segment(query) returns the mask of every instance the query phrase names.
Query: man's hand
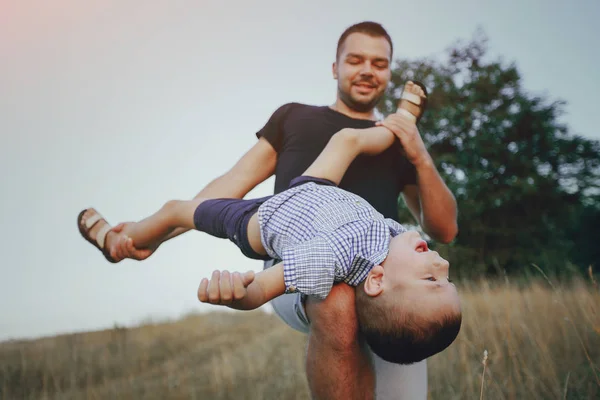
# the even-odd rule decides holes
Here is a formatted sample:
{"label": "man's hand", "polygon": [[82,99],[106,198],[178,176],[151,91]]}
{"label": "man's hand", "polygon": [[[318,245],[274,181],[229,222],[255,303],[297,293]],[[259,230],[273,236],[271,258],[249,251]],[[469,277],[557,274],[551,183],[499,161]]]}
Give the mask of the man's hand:
{"label": "man's hand", "polygon": [[402,114],[391,114],[382,121],[377,121],[376,126],[384,126],[394,133],[400,141],[407,158],[413,165],[418,166],[431,160],[431,158],[425,147],[424,143],[415,124]]}
{"label": "man's hand", "polygon": [[[121,233],[116,243],[112,244],[110,251],[110,254],[113,259],[118,262],[126,258],[138,260],[146,260],[157,248],[136,249],[133,244],[133,240],[129,237]],[[118,234],[122,232],[122,231],[128,223],[120,223],[111,229],[111,232],[114,232]]]}
{"label": "man's hand", "polygon": [[231,305],[234,301],[239,301],[245,298],[248,292],[247,287],[254,281],[255,275],[254,271],[249,271],[243,274],[238,272],[230,273],[226,270],[221,272],[216,269],[212,275],[211,279],[203,278],[198,289],[198,298],[201,302],[219,305]]}

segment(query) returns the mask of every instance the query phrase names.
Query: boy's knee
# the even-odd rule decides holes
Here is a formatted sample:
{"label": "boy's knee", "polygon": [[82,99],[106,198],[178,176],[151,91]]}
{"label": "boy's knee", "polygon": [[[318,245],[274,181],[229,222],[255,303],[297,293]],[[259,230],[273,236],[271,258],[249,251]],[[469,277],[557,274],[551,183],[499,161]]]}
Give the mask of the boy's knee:
{"label": "boy's knee", "polygon": [[325,300],[320,301],[309,298],[306,301],[306,309],[307,315],[311,323],[310,327],[312,335],[329,346],[341,351],[350,349],[356,345],[358,334],[358,325],[355,307],[355,297],[354,288],[343,283],[334,285],[330,293]]}
{"label": "boy's knee", "polygon": [[189,212],[189,206],[190,202],[182,200],[170,200],[165,203],[161,209],[163,223],[173,228],[179,227],[182,221],[183,216],[187,216]]}
{"label": "boy's knee", "polygon": [[181,201],[177,200],[168,200],[163,206],[161,210],[166,213],[172,213],[176,211]]}
{"label": "boy's knee", "polygon": [[359,145],[359,135],[356,129],[348,128],[343,128],[335,134],[331,139],[334,140],[341,145],[353,148]]}

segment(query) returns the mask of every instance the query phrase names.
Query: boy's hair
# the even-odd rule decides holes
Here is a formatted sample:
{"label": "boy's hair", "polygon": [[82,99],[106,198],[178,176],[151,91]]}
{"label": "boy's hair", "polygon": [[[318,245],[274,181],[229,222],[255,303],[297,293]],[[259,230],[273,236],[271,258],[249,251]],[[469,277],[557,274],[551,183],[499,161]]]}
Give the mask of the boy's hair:
{"label": "boy's hair", "polygon": [[383,37],[389,42],[390,46],[390,59],[392,58],[393,52],[393,44],[391,38],[387,32],[380,23],[373,22],[369,21],[365,21],[353,25],[349,27],[343,32],[338,41],[336,53],[336,60],[338,60],[343,46],[344,42],[349,35],[353,33],[360,33],[368,35],[372,37]]}
{"label": "boy's hair", "polygon": [[392,303],[390,299],[380,296],[372,297],[366,294],[363,289],[363,283],[357,288],[356,297],[357,316],[361,331],[372,351],[385,361],[401,364],[410,364],[421,361],[446,349],[455,339],[459,333],[462,321],[462,315],[460,311],[448,312],[437,319],[429,319],[418,315],[418,308],[414,310],[402,302]]}

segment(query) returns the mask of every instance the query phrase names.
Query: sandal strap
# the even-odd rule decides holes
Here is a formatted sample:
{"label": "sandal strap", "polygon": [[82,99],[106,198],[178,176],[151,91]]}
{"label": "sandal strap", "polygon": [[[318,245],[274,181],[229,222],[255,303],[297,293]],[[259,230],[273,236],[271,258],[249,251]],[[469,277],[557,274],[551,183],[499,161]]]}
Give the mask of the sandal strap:
{"label": "sandal strap", "polygon": [[101,215],[98,213],[96,213],[96,214],[92,216],[85,221],[85,225],[88,230],[92,228],[97,222],[103,219],[102,215]]}
{"label": "sandal strap", "polygon": [[411,122],[416,122],[417,118],[416,116],[415,116],[407,110],[403,108],[399,108],[396,112],[399,114],[406,116],[407,118],[411,120]]}
{"label": "sandal strap", "polygon": [[111,230],[111,226],[107,223],[98,231],[96,236],[96,240],[101,249],[105,250],[104,249],[105,240],[107,233]]}
{"label": "sandal strap", "polygon": [[421,97],[412,93],[404,91],[403,90],[401,97],[401,99],[404,99],[416,105],[421,105]]}

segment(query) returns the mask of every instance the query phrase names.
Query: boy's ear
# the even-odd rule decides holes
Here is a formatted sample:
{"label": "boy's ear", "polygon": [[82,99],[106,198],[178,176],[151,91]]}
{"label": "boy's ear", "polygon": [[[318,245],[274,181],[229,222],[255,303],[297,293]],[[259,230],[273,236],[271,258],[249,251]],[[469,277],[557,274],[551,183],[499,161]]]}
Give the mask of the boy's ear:
{"label": "boy's ear", "polygon": [[337,70],[337,65],[335,61],[332,65],[332,71],[333,77],[336,81],[338,77]]}
{"label": "boy's ear", "polygon": [[383,284],[384,268],[380,265],[375,265],[368,274],[364,284],[364,290],[366,294],[370,296],[375,297],[382,293],[383,289]]}

